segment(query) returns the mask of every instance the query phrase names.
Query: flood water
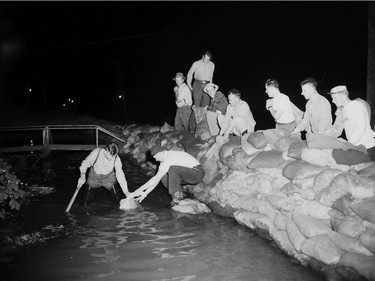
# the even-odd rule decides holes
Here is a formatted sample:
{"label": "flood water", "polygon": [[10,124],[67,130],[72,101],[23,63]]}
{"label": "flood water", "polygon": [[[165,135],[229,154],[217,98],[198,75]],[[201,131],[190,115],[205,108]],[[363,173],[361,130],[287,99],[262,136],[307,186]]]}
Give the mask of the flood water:
{"label": "flood water", "polygon": [[[29,247],[17,255],[13,261],[11,270],[7,280],[108,280],[119,281],[156,280],[160,281],[175,280],[255,280],[259,281],[278,280],[324,280],[323,276],[294,262],[271,243],[245,227],[237,224],[233,219],[223,218],[213,214],[193,215],[179,213],[168,208],[170,198],[165,189],[159,185],[142,203],[142,209],[127,211],[119,210],[108,197],[104,189],[97,192],[95,199],[86,210],[82,203],[81,191],[69,213],[65,213],[65,209],[74,191],[79,174],[78,167],[88,152],[54,152],[49,158],[39,160],[38,164],[46,166],[53,172],[49,182],[54,185],[56,192],[42,197],[28,206],[20,224],[25,228],[37,228],[43,231],[44,235],[50,235],[46,241]],[[135,189],[148,179],[126,159],[122,159],[125,173],[131,190]]]}

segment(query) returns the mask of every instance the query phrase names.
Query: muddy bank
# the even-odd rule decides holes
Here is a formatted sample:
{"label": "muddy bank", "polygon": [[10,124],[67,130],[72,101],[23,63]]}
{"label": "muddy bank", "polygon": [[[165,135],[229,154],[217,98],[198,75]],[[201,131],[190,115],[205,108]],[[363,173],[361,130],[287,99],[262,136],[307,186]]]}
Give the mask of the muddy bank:
{"label": "muddy bank", "polygon": [[203,182],[198,185],[186,187],[189,193],[205,204],[216,214],[234,219],[239,223],[274,241],[283,252],[305,266],[309,266],[323,274],[329,280],[374,280],[375,246],[375,163],[370,162],[349,166],[332,163],[323,166],[309,163],[300,159],[302,148],[296,154],[296,145],[290,150],[293,141],[287,140],[272,147],[268,146],[262,149],[245,149],[241,146],[239,138],[233,137],[207,158],[207,152],[212,151],[213,144],[196,140],[193,135],[185,132],[174,132],[170,127],[140,126],[133,125],[124,129],[121,136],[128,141],[121,151],[131,156],[134,162],[150,175],[154,174],[157,164],[150,159],[149,150],[155,145],[161,145],[167,149],[184,150],[196,157],[202,164],[206,172]]}

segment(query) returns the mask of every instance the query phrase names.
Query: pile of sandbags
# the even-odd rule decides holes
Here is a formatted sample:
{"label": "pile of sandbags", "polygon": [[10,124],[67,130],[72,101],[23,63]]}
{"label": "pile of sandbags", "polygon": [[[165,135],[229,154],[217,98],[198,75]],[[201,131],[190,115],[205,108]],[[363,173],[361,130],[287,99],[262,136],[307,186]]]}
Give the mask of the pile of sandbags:
{"label": "pile of sandbags", "polygon": [[[375,166],[373,162],[342,167],[334,162],[330,151],[324,150],[319,151],[320,158],[306,148],[306,141],[285,139],[277,135],[272,145],[266,145],[272,136],[263,133],[252,134],[247,143],[256,147],[250,155],[243,150],[238,139],[230,138],[210,159],[215,162],[204,169],[213,168],[219,176],[208,182],[203,182],[196,188],[191,189],[193,193],[197,190],[196,198],[210,207],[213,212],[233,217],[239,223],[245,225],[251,229],[264,231],[271,237],[284,253],[295,258],[302,264],[317,268],[322,268],[347,280],[351,274],[357,274],[369,280],[375,280]],[[180,132],[169,131],[163,133],[159,131],[147,132],[147,127],[130,126],[123,133],[128,142],[123,149],[140,163],[144,160],[143,154],[157,144],[170,149],[188,149],[198,160],[202,160],[213,145],[196,140]],[[202,211],[187,204],[188,211]]]}

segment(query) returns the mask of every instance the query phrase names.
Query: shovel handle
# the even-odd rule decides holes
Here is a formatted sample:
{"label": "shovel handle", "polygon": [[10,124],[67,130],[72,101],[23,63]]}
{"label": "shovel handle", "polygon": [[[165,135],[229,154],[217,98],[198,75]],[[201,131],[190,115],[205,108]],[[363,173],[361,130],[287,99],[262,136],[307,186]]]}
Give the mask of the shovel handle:
{"label": "shovel handle", "polygon": [[74,193],[65,211],[65,212],[69,212],[71,207],[73,204],[75,199],[79,192],[81,187],[76,186],[78,187],[76,188]]}

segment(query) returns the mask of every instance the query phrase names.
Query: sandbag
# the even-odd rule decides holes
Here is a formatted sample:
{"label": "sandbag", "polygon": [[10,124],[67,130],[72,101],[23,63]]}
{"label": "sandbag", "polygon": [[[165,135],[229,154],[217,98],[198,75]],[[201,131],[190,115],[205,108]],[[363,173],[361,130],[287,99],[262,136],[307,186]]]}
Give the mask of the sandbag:
{"label": "sandbag", "polygon": [[272,182],[272,178],[265,174],[262,173],[258,173],[260,174],[252,175],[246,178],[246,185],[247,187],[254,195],[259,194],[269,194],[269,192],[273,189]]}
{"label": "sandbag", "polygon": [[321,166],[325,167],[326,166],[330,167],[338,165],[337,164],[332,156],[332,150],[330,149],[314,149],[306,148],[301,151],[301,159],[308,163],[315,165]]}
{"label": "sandbag", "polygon": [[314,201],[315,197],[315,192],[311,189],[306,189],[308,190],[304,190],[302,194],[301,194],[303,199],[311,201]]}
{"label": "sandbag", "polygon": [[331,219],[330,219],[332,227],[333,230],[344,235],[349,236],[355,238],[357,238],[366,231],[366,228],[362,223],[360,218],[355,216],[347,216],[340,218],[331,216]]}
{"label": "sandbag", "polygon": [[334,209],[341,212],[342,213],[347,216],[350,216],[354,214],[354,212],[350,209],[350,205],[353,201],[353,199],[350,194],[345,194],[336,200],[332,205],[332,209]]}
{"label": "sandbag", "polygon": [[295,160],[297,161],[293,161],[286,165],[283,169],[283,176],[291,180],[296,179],[302,179],[311,177],[315,176],[325,169],[322,167],[317,165],[313,165],[301,160]]}
{"label": "sandbag", "polygon": [[274,150],[269,150],[271,151],[263,151],[257,154],[254,159],[251,160],[247,167],[252,169],[263,168],[276,168],[282,166],[285,161],[282,156],[282,152]]}
{"label": "sandbag", "polygon": [[219,152],[220,162],[225,165],[227,164],[227,157],[232,155],[233,149],[239,147],[241,147],[240,138],[229,137],[228,141],[222,145]]}
{"label": "sandbag", "polygon": [[258,213],[258,208],[259,200],[255,198],[251,195],[246,195],[248,196],[243,196],[239,197],[236,201],[233,202],[232,207],[238,209],[254,213]]}
{"label": "sandbag", "polygon": [[366,230],[366,231],[361,234],[358,239],[361,243],[363,245],[374,254],[375,254],[375,230],[367,229]]}
{"label": "sandbag", "polygon": [[303,235],[293,220],[291,220],[291,219],[287,221],[286,227],[286,231],[289,239],[296,251],[300,253],[302,250],[301,251],[302,246],[305,242],[307,238]]}
{"label": "sandbag", "polygon": [[356,270],[359,274],[363,276],[369,280],[375,280],[375,257],[369,257],[362,255],[346,252],[345,252],[341,257],[339,261],[340,263],[341,264],[352,268]]}
{"label": "sandbag", "polygon": [[326,169],[317,174],[314,179],[314,183],[312,188],[316,194],[322,190],[323,189],[329,186],[333,178],[338,175],[342,173],[342,171],[341,170],[333,169]]}
{"label": "sandbag", "polygon": [[298,140],[291,143],[288,149],[288,153],[287,156],[294,159],[300,160],[301,158],[301,153],[302,149],[307,148],[307,144],[305,140]]}
{"label": "sandbag", "polygon": [[355,147],[347,141],[339,139],[335,137],[327,135],[321,134],[306,133],[306,137],[307,147],[310,149],[342,149],[346,150]]}
{"label": "sandbag", "polygon": [[291,219],[290,218],[280,213],[277,213],[275,217],[273,223],[274,227],[279,230],[285,231],[286,229],[287,222]]}
{"label": "sandbag", "polygon": [[330,219],[331,217],[329,214],[329,210],[330,212],[331,208],[324,206],[315,201],[307,201],[302,204],[302,209],[304,212],[306,214],[312,217],[317,219],[322,220]]}
{"label": "sandbag", "polygon": [[330,184],[329,189],[336,189],[340,187],[347,189],[354,199],[365,199],[374,196],[375,182],[365,177],[360,176],[355,173],[349,172],[345,172],[333,178]]}
{"label": "sandbag", "polygon": [[303,190],[305,190],[313,187],[315,177],[310,177],[306,178],[300,179],[297,178],[293,179],[293,184],[302,189]]}
{"label": "sandbag", "polygon": [[127,198],[120,200],[119,208],[123,210],[126,210],[135,209],[141,206],[140,205],[140,204],[131,197],[127,197]]}
{"label": "sandbag", "polygon": [[328,234],[329,238],[341,249],[348,252],[359,254],[367,256],[373,256],[373,253],[368,249],[358,240],[352,237],[344,235],[334,231],[333,231]]}
{"label": "sandbag", "polygon": [[275,218],[277,214],[281,213],[280,212],[270,204],[266,198],[261,198],[263,199],[259,200],[258,207],[258,211],[259,213],[264,215],[274,221]]}
{"label": "sandbag", "polygon": [[297,208],[301,206],[302,203],[298,200],[294,199],[290,197],[286,197],[281,199],[276,202],[274,202],[276,209],[277,209],[283,214],[291,218],[293,213]]}
{"label": "sandbag", "polygon": [[247,142],[251,144],[254,147],[258,149],[260,149],[264,148],[267,144],[267,142],[262,132],[258,132],[258,131],[250,134],[247,140]]}
{"label": "sandbag", "polygon": [[266,129],[268,130],[263,130],[263,134],[268,144],[272,144],[274,143],[281,138],[288,137],[290,136],[290,131],[285,129]]}
{"label": "sandbag", "polygon": [[367,177],[373,180],[375,180],[375,162],[372,162],[372,164],[361,169],[357,171],[357,174],[363,176]]}
{"label": "sandbag", "polygon": [[270,227],[269,229],[269,233],[271,237],[276,243],[280,249],[288,255],[290,256],[294,256],[296,252],[296,251],[289,239],[287,234],[286,231],[281,231],[277,229],[274,227]]}
{"label": "sandbag", "polygon": [[163,133],[171,131],[174,131],[174,127],[165,122],[163,126],[161,127],[160,132]]}
{"label": "sandbag", "polygon": [[287,137],[283,137],[275,141],[271,146],[272,149],[275,150],[285,152],[287,156],[287,152],[290,146],[293,141],[291,138]]}
{"label": "sandbag", "polygon": [[211,211],[206,205],[196,200],[188,199],[183,199],[185,200],[181,200],[178,204],[173,206],[172,209],[174,210],[182,213],[195,214],[210,213]]}
{"label": "sandbag", "polygon": [[303,244],[301,248],[302,252],[307,255],[314,258],[319,261],[325,264],[330,265],[336,264],[340,261],[343,251],[336,246],[329,238],[327,234],[318,235],[308,239]]}
{"label": "sandbag", "polygon": [[350,149],[346,151],[345,151],[341,149],[333,149],[332,154],[332,156],[337,164],[342,165],[346,165],[350,166],[362,163],[370,162],[371,160],[369,156],[365,153],[354,149]]}
{"label": "sandbag", "polygon": [[218,143],[214,143],[207,152],[200,160],[201,165],[205,172],[205,174],[202,180],[203,182],[207,184],[211,182],[215,177],[218,172],[219,168],[219,154],[222,144]]}
{"label": "sandbag", "polygon": [[248,171],[248,165],[253,159],[256,155],[256,154],[249,156],[244,150],[240,148],[234,148],[232,154],[232,156],[227,157],[227,164],[229,168],[229,169],[233,170],[244,171]]}
{"label": "sandbag", "polygon": [[234,217],[239,224],[244,225],[251,229],[255,230],[256,228],[255,224],[254,226],[255,218],[259,215],[250,212],[244,211],[237,211],[233,213]]}
{"label": "sandbag", "polygon": [[375,196],[372,197],[364,200],[362,200],[362,201],[350,204],[350,209],[361,218],[375,224]]}
{"label": "sandbag", "polygon": [[332,229],[324,223],[318,219],[312,217],[301,213],[297,211],[293,213],[292,218],[301,232],[305,237],[310,238],[318,235],[327,234],[332,231]]}

